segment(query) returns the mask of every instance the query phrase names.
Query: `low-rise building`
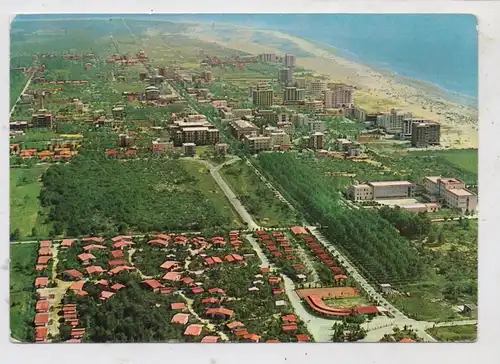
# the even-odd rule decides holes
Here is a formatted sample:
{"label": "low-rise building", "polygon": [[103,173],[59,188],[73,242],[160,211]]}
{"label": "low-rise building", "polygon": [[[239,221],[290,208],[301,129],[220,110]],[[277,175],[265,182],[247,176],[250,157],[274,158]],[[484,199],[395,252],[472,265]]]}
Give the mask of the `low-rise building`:
{"label": "low-rise building", "polygon": [[116,107],[115,106],[112,110],[112,114],[114,119],[123,119],[123,118],[125,115],[125,111],[124,107],[120,106]]}
{"label": "low-rise building", "polygon": [[196,153],[196,144],[194,143],[183,143],[182,146],[182,152],[184,156],[193,157]]}
{"label": "low-rise building", "polygon": [[51,128],[53,127],[53,118],[51,113],[46,110],[39,110],[41,111],[37,114],[33,114],[32,117],[32,127]]}
{"label": "low-rise building", "polygon": [[320,132],[315,132],[311,134],[309,138],[308,147],[315,150],[323,150],[324,148],[324,134]]}
{"label": "low-rise building", "polygon": [[465,183],[455,178],[429,177],[424,177],[424,187],[430,199],[439,201],[451,208],[458,209],[464,212],[475,212],[477,209],[478,198],[476,194],[466,189]]}
{"label": "low-rise building", "polygon": [[251,153],[258,153],[262,151],[268,151],[272,149],[272,144],[271,137],[269,136],[246,135],[245,135],[244,138],[244,142],[246,146]]}
{"label": "low-rise building", "polygon": [[368,200],[386,199],[409,198],[414,196],[415,190],[415,186],[413,183],[406,181],[381,181],[379,182],[368,182],[364,184],[359,184],[353,185],[348,189],[347,194],[349,198],[355,201]]}
{"label": "low-rise building", "polygon": [[243,120],[235,120],[230,123],[231,131],[234,136],[238,139],[240,139],[245,135],[253,136],[257,136],[259,129],[256,125],[249,121]]}
{"label": "low-rise building", "polygon": [[155,100],[159,99],[160,95],[160,92],[158,88],[154,86],[150,86],[146,88],[145,91],[146,100]]}
{"label": "low-rise building", "polygon": [[217,143],[215,146],[215,151],[216,153],[224,155],[228,153],[229,149],[229,145],[225,143]]}

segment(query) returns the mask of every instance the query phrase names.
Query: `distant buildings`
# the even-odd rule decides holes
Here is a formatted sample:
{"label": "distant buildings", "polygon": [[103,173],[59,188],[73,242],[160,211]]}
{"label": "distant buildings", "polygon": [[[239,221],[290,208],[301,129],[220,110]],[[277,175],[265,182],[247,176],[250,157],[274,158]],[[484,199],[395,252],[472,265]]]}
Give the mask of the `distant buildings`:
{"label": "distant buildings", "polygon": [[283,62],[285,67],[292,68],[296,66],[296,59],[295,55],[287,53],[286,53],[283,58]]}
{"label": "distant buildings", "polygon": [[229,145],[225,143],[217,143],[215,146],[215,152],[222,155],[226,155],[228,153],[229,149]]}
{"label": "distant buildings", "polygon": [[365,122],[367,118],[367,111],[359,107],[355,106],[353,109],[353,116],[360,122]]}
{"label": "distant buildings", "polygon": [[189,143],[183,143],[182,146],[182,152],[184,156],[192,157],[193,156],[196,154],[196,145],[195,143],[191,143],[187,142]]}
{"label": "distant buildings", "polygon": [[291,84],[293,81],[293,72],[291,68],[290,68],[284,67],[286,68],[281,68],[278,72],[278,80],[279,82],[284,84],[287,85]]}
{"label": "distant buildings", "polygon": [[261,63],[262,62],[269,63],[278,61],[279,58],[278,57],[275,53],[262,53],[258,55],[258,58]]}
{"label": "distant buildings", "polygon": [[425,177],[424,182],[424,187],[429,199],[439,201],[452,208],[460,209],[463,212],[475,212],[477,208],[477,195],[466,189],[465,183],[455,178],[429,177]]}
{"label": "distant buildings", "polygon": [[413,147],[427,147],[433,145],[439,145],[440,141],[440,124],[436,122],[429,121],[422,123],[418,122],[412,124],[412,128],[411,143]]}
{"label": "distant buildings", "polygon": [[273,92],[270,88],[266,90],[253,90],[252,95],[252,101],[254,105],[259,106],[272,106],[273,102]]}
{"label": "distant buildings", "polygon": [[245,135],[243,140],[245,145],[251,153],[258,153],[262,151],[268,151],[272,149],[272,144],[271,137],[269,136],[246,135]]}
{"label": "distant buildings", "polygon": [[52,128],[53,126],[53,118],[51,113],[46,110],[40,110],[40,113],[32,115],[32,127],[39,128]]}
{"label": "distant buildings", "polygon": [[425,123],[428,119],[409,117],[407,117],[403,119],[402,133],[402,139],[404,139],[411,140],[413,124],[416,123]]}
{"label": "distant buildings", "polygon": [[153,154],[158,154],[160,155],[164,153],[173,152],[174,150],[174,144],[173,142],[166,139],[160,138],[158,138],[152,141],[152,150]]}
{"label": "distant buildings", "polygon": [[347,194],[349,198],[355,201],[385,199],[409,198],[414,196],[415,185],[407,181],[383,181],[381,182],[370,182],[363,184],[352,185],[348,190]]}
{"label": "distant buildings", "polygon": [[249,121],[243,120],[235,120],[230,123],[231,132],[236,139],[240,140],[243,136],[247,135],[252,136],[257,136],[259,129],[256,125]]}
{"label": "distant buildings", "polygon": [[324,93],[324,107],[328,109],[329,108],[352,108],[354,103],[353,98],[353,91],[352,87],[347,85],[334,83],[329,83],[328,88]]}
{"label": "distant buildings", "polygon": [[150,86],[146,88],[145,91],[146,100],[155,100],[159,99],[160,95],[160,92],[158,88],[154,86]]}
{"label": "distant buildings", "polygon": [[305,100],[305,90],[294,87],[287,87],[284,89],[283,98],[283,102],[285,105],[290,104],[296,104],[303,103]]}
{"label": "distant buildings", "polygon": [[324,149],[324,134],[320,132],[315,132],[310,135],[308,143],[308,147],[315,150],[320,150]]}
{"label": "distant buildings", "polygon": [[327,90],[327,85],[326,81],[320,80],[313,80],[313,81],[309,83],[309,87],[308,88],[311,94],[316,95],[320,95],[323,91]]}
{"label": "distant buildings", "polygon": [[207,121],[205,115],[190,115],[186,118],[181,120],[175,120],[169,128],[170,130],[170,134],[176,146],[180,146],[184,143],[194,143],[197,145],[214,145],[219,142],[220,136],[219,130],[214,125]]}

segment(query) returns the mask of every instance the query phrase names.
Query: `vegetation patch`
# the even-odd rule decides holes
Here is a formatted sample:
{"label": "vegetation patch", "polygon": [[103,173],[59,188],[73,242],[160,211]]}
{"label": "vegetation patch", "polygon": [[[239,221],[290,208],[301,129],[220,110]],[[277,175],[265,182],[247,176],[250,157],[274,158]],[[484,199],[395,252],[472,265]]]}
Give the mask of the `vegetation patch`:
{"label": "vegetation patch", "polygon": [[436,339],[441,342],[473,342],[477,340],[477,325],[456,325],[458,326],[435,327],[427,330],[427,332]]}

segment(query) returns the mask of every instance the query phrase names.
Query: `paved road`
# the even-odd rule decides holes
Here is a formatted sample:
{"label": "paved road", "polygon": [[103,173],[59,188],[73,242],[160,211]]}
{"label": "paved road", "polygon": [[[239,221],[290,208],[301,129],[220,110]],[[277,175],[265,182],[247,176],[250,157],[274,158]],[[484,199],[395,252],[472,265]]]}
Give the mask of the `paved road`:
{"label": "paved road", "polygon": [[232,190],[221,176],[219,170],[225,166],[240,160],[238,157],[234,157],[234,158],[219,165],[215,167],[212,164],[205,160],[196,160],[205,165],[208,169],[216,182],[222,190],[241,218],[247,225],[248,228],[252,230],[261,228],[254,222],[251,216],[243,205]]}
{"label": "paved road", "polygon": [[26,91],[28,88],[35,73],[33,71],[25,86],[19,95],[15,102],[10,111],[9,117],[11,117],[16,107],[22,96]]}

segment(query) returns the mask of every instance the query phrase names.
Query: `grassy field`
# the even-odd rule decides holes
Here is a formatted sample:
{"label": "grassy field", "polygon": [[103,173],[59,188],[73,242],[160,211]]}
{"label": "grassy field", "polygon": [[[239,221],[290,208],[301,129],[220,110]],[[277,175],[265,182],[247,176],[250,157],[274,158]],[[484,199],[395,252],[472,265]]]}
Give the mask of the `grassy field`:
{"label": "grassy field", "polygon": [[329,299],[323,300],[324,303],[329,306],[336,308],[353,308],[357,307],[370,305],[370,302],[365,298],[361,296],[356,296],[358,297],[350,297],[335,299]]}
{"label": "grassy field", "polygon": [[29,341],[32,335],[33,323],[35,311],[33,296],[35,292],[34,286],[36,258],[37,258],[37,244],[33,244],[15,245],[13,243],[10,247],[10,326],[12,338],[22,341]]}
{"label": "grassy field", "polygon": [[35,227],[39,236],[46,236],[50,227],[47,225],[43,224],[44,217],[40,215],[40,205],[38,197],[41,189],[41,184],[38,179],[48,166],[37,166],[32,168],[14,168],[10,169],[10,229],[11,233],[19,229],[21,239],[28,237],[32,235],[32,229]]}
{"label": "grassy field", "polygon": [[293,225],[296,221],[296,217],[294,213],[272,193],[245,163],[241,162],[237,162],[226,166],[220,171],[222,175],[245,206],[249,212],[257,221],[259,225],[267,227],[282,226]]}
{"label": "grassy field", "polygon": [[184,167],[189,174],[197,179],[197,187],[206,197],[209,200],[214,204],[221,215],[226,217],[231,220],[231,228],[238,228],[243,226],[243,225],[239,217],[233,209],[223,192],[219,187],[206,168],[199,162],[183,160],[182,163]]}
{"label": "grassy field", "polygon": [[433,153],[438,155],[445,159],[451,163],[469,172],[477,174],[478,172],[478,149],[468,149],[466,150],[453,150],[438,152]]}
{"label": "grassy field", "polygon": [[477,340],[477,325],[463,325],[459,326],[437,327],[427,330],[427,332],[440,342],[473,342]]}

